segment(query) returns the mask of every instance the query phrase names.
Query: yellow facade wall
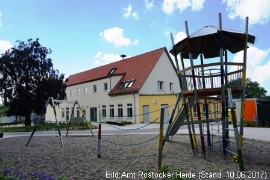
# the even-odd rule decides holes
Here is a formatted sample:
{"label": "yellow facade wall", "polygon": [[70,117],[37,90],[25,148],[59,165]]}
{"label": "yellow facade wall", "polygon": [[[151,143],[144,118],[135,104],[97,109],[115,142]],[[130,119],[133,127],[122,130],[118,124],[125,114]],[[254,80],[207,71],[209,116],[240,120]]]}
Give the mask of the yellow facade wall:
{"label": "yellow facade wall", "polygon": [[[148,122],[144,122],[144,106],[148,106],[149,110],[149,122],[154,122],[152,121],[159,122],[160,122],[160,110],[163,104],[164,105],[168,105],[168,117],[170,117],[172,113],[173,108],[177,98],[177,96],[173,94],[160,95],[156,94],[157,95],[140,95],[139,98],[139,106],[140,116],[139,114],[140,123],[146,123]],[[181,100],[179,104],[181,104],[182,101]],[[176,113],[179,111],[176,111],[175,115],[176,117]],[[165,123],[167,120],[166,118],[166,120],[164,119]],[[176,108],[179,109],[179,108],[181,105],[180,106]]]}
{"label": "yellow facade wall", "polygon": [[[149,123],[144,121],[144,106],[148,106],[149,112],[149,122],[160,122],[160,110],[162,106],[163,105],[167,104],[168,105],[168,109],[167,113],[169,118],[171,116],[174,106],[176,102],[177,96],[173,94],[168,94],[166,95],[140,95],[139,98],[139,109],[140,113],[139,117],[140,123]],[[209,111],[209,119],[212,119],[221,118],[221,103],[219,99],[213,98],[207,98],[207,100]],[[205,118],[203,111],[204,113],[204,99],[200,97],[200,105],[201,117],[203,121]],[[180,97],[180,100],[176,109],[174,116],[175,118],[182,105],[182,100]],[[198,119],[196,114],[193,114],[196,112],[192,106],[191,110],[190,117],[192,116],[194,120]],[[167,122],[167,119],[164,119],[165,122]]]}
{"label": "yellow facade wall", "polygon": [[[206,98],[206,101],[208,105],[209,119],[212,119],[221,118],[222,108],[220,99],[216,98],[212,98],[210,97]],[[204,105],[205,103],[205,99],[203,98],[201,98],[199,99],[200,103],[199,102],[200,106],[201,119],[204,120],[206,118],[205,115],[205,109]],[[198,119],[194,105],[191,110],[191,114],[194,120],[196,120]]]}

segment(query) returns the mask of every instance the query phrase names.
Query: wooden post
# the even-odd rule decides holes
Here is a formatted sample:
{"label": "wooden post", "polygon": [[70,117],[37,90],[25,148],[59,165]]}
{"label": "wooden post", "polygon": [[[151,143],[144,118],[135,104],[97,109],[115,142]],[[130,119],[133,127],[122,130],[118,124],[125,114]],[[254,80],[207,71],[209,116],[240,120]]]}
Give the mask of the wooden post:
{"label": "wooden post", "polygon": [[229,87],[228,91],[230,107],[231,111],[231,115],[233,123],[234,132],[236,145],[237,147],[237,154],[239,163],[239,167],[241,172],[244,171],[244,165],[242,151],[240,143],[239,134],[237,125],[237,121],[235,113],[235,109],[233,105],[232,94],[231,90]]}
{"label": "wooden post", "polygon": [[99,121],[98,136],[98,158],[101,158],[101,110],[99,113]]}
{"label": "wooden post", "polygon": [[243,136],[244,132],[243,128],[244,124],[244,108],[245,96],[245,92],[246,76],[246,72],[247,56],[247,50],[248,34],[248,17],[246,17],[245,26],[245,37],[244,48],[243,65],[242,83],[242,87],[243,91],[242,92],[241,105],[241,109],[240,126],[240,144],[242,150],[243,142]]}
{"label": "wooden post", "polygon": [[187,40],[189,55],[191,67],[192,76],[194,89],[195,103],[197,111],[197,115],[199,124],[200,137],[201,141],[201,146],[203,158],[206,159],[206,152],[205,147],[204,136],[202,126],[201,116],[200,111],[199,98],[198,96],[196,83],[194,67],[193,62],[192,52],[191,49],[191,45],[189,37],[188,24],[186,20],[185,22],[186,32],[187,36]]}

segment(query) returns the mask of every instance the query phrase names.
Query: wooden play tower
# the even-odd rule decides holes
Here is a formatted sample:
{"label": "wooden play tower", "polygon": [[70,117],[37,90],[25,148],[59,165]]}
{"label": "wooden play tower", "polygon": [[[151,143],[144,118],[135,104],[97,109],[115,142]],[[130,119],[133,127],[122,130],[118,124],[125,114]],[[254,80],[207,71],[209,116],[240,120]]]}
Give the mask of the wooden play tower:
{"label": "wooden play tower", "polygon": [[[245,32],[241,32],[222,28],[221,17],[219,13],[219,27],[207,26],[190,35],[187,22],[185,24],[187,37],[174,45],[172,34],[171,36],[173,47],[169,52],[174,55],[178,72],[179,81],[181,86],[181,95],[183,104],[185,111],[190,116],[186,116],[193,153],[195,156],[197,144],[196,135],[194,128],[192,112],[193,107],[193,115],[197,118],[199,125],[199,131],[201,149],[201,153],[204,159],[206,159],[206,151],[211,149],[213,142],[210,136],[213,136],[213,130],[211,133],[211,123],[216,122],[220,122],[220,151],[225,159],[228,153],[238,157],[241,172],[244,170],[242,155],[243,131],[243,103],[245,99],[246,66],[247,52],[247,43],[254,43],[255,37],[248,34],[248,18],[246,18],[246,27]],[[234,142],[235,149],[234,153],[230,148],[229,129],[228,116],[229,100],[232,101],[231,94],[242,94],[242,101],[240,127],[240,134],[234,118],[233,129],[235,136]],[[243,51],[243,62],[233,62],[228,60],[228,51],[232,53]],[[217,60],[213,59],[207,63],[204,59],[217,57]],[[179,54],[182,68],[180,71],[179,63],[177,57]],[[187,68],[184,59],[190,59]],[[195,66],[193,58],[197,59],[198,62]],[[212,105],[215,99],[215,107]],[[206,135],[206,144],[205,142]]]}

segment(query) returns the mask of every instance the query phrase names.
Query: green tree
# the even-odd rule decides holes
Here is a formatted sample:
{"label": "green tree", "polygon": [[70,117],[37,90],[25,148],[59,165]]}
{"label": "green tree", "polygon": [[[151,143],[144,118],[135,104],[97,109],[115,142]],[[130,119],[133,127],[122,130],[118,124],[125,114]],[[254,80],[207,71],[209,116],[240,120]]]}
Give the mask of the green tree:
{"label": "green tree", "polygon": [[[262,87],[260,85],[258,82],[254,82],[249,78],[248,77],[246,81],[245,92],[245,98],[264,98],[266,95],[267,91]],[[239,87],[242,83],[242,79],[238,78],[240,79],[237,79],[228,83],[228,87]],[[233,94],[233,98],[237,99],[242,97],[242,94]]]}
{"label": "green tree", "polygon": [[17,45],[3,53],[0,58],[0,95],[3,99],[3,104],[9,107],[7,115],[14,115],[25,116],[25,126],[31,125],[31,112],[40,113],[49,97],[53,97],[59,99],[64,99],[66,95],[65,92],[66,86],[63,82],[64,78],[64,74],[59,74],[58,70],[53,69],[53,65],[52,61],[48,56],[52,51],[43,46],[39,43],[39,39],[34,40],[30,39],[25,42],[23,41],[16,41]]}
{"label": "green tree", "polygon": [[266,96],[267,91],[262,87],[260,85],[258,82],[254,82],[249,78],[247,78],[246,85],[246,92],[245,94],[246,98],[261,98]]}

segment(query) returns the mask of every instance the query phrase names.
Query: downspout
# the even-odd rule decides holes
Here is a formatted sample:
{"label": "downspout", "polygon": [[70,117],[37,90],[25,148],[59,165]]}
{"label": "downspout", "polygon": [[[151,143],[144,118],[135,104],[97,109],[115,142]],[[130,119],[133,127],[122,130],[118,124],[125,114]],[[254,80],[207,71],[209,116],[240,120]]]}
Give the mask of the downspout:
{"label": "downspout", "polygon": [[111,87],[111,76],[109,76],[110,80],[110,92],[112,90]]}
{"label": "downspout", "polygon": [[134,116],[135,114],[134,118],[136,124],[136,109],[135,98],[134,91],[132,91],[132,93],[134,100]]}

